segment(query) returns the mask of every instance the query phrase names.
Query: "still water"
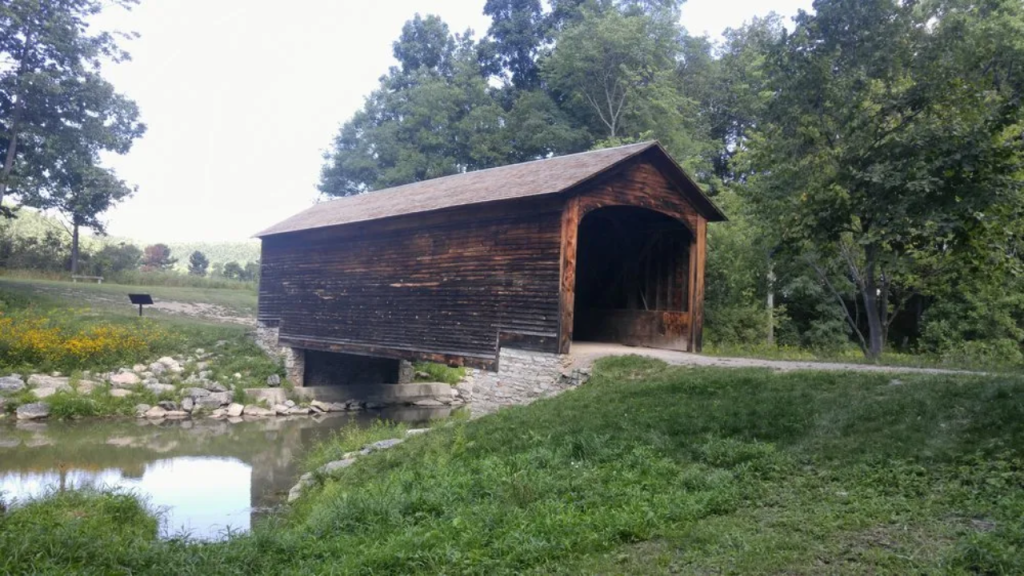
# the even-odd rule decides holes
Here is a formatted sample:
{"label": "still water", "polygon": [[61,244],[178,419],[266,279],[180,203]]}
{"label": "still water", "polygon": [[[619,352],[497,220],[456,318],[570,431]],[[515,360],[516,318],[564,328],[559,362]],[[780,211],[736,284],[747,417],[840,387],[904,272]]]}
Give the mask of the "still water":
{"label": "still water", "polygon": [[212,539],[222,538],[226,531],[246,531],[257,517],[281,504],[300,474],[299,465],[306,449],[354,421],[364,426],[379,418],[416,424],[447,415],[447,410],[408,408],[365,413],[229,421],[205,419],[153,423],[148,421],[36,422],[0,422],[0,492],[8,503],[35,497],[54,489],[89,486],[126,488],[147,499],[152,509],[162,512],[162,535],[166,537],[187,533],[195,538]]}

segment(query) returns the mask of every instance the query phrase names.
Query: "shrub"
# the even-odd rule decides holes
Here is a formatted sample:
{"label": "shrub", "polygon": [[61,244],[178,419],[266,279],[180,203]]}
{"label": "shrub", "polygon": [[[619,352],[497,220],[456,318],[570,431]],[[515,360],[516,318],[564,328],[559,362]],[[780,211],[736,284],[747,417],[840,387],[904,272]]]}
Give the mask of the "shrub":
{"label": "shrub", "polygon": [[452,385],[458,384],[465,376],[466,372],[465,367],[450,367],[442,364],[423,362],[414,364],[414,370],[429,375],[425,378],[416,378],[424,381],[437,382],[443,382]]}

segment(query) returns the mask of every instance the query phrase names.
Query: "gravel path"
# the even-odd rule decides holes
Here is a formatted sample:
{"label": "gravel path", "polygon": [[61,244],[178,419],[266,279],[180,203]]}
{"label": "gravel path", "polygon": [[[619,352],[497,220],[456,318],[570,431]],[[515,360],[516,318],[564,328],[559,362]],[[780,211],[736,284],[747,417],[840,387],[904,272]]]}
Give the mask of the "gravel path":
{"label": "gravel path", "polygon": [[867,364],[774,360],[747,358],[735,358],[715,357],[676,351],[624,346],[616,344],[594,343],[573,343],[570,353],[573,358],[573,367],[587,367],[599,358],[607,356],[638,355],[659,359],[671,365],[740,368],[760,367],[783,372],[799,370],[848,371],[890,373],[957,374],[967,374],[980,375],[985,373],[945,369],[871,365]]}

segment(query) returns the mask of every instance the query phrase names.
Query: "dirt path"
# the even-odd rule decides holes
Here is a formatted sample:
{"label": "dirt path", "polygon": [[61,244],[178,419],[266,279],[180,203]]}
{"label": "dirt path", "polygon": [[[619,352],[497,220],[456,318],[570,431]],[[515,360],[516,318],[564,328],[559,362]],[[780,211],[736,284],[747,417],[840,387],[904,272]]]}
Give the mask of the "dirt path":
{"label": "dirt path", "polygon": [[228,308],[214,304],[194,302],[165,301],[155,299],[152,308],[173,315],[181,315],[213,321],[246,325],[255,327],[256,323],[255,318],[232,315]]}
{"label": "dirt path", "polygon": [[740,368],[760,367],[783,372],[802,370],[847,371],[890,373],[955,374],[968,374],[979,375],[985,373],[943,369],[872,365],[867,364],[773,360],[745,358],[727,358],[706,356],[684,352],[634,347],[615,344],[591,343],[573,343],[570,353],[573,358],[573,367],[588,367],[599,358],[607,356],[638,355],[659,359],[671,365]]}

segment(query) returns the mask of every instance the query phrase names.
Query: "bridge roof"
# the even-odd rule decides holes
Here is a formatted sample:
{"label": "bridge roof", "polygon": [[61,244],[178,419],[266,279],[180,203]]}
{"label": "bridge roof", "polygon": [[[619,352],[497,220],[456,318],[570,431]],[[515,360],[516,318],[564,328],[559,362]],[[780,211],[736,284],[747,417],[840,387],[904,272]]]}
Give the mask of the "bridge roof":
{"label": "bridge roof", "polygon": [[355,223],[476,204],[554,194],[567,191],[647,151],[652,151],[660,157],[662,165],[682,179],[695,207],[710,221],[725,220],[724,216],[656,141],[639,143],[457,174],[337,199],[317,204],[258,233],[259,237]]}

